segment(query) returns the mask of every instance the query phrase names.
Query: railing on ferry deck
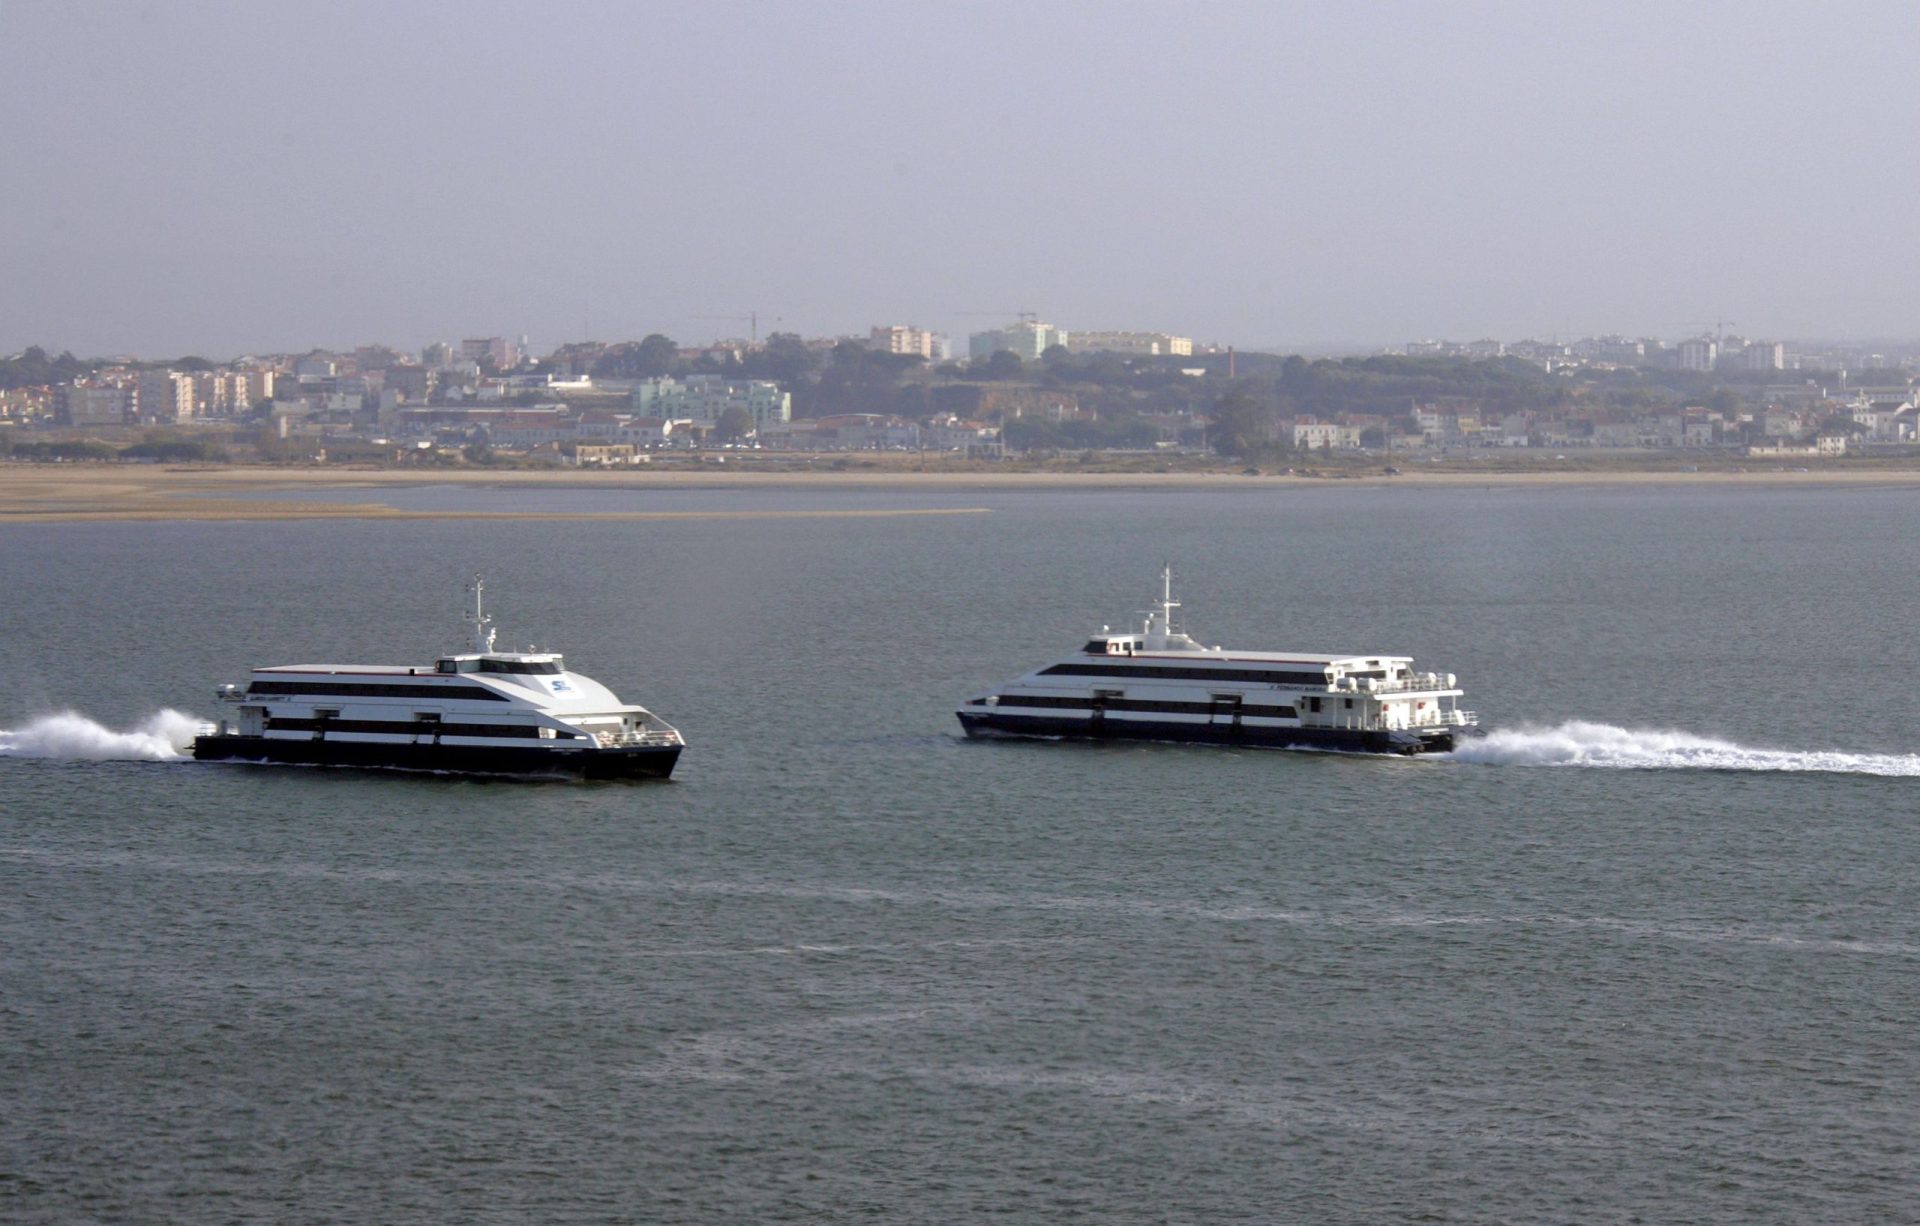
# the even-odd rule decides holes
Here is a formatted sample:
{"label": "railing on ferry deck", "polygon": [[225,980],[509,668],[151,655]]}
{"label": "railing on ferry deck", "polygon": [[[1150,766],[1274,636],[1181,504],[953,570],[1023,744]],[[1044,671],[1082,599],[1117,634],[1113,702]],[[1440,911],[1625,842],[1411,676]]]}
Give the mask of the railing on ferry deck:
{"label": "railing on ferry deck", "polygon": [[640,747],[660,747],[685,744],[678,730],[666,729],[642,729],[631,732],[597,732],[593,734],[595,743],[603,748]]}
{"label": "railing on ferry deck", "polygon": [[[1447,685],[1447,675],[1434,673],[1414,675],[1404,680],[1390,680],[1374,679],[1372,689],[1366,688],[1365,679],[1355,679],[1361,682],[1351,693],[1386,694],[1458,689],[1456,685]],[[1347,692],[1342,685],[1335,692]]]}
{"label": "railing on ferry deck", "polygon": [[1366,714],[1357,711],[1351,714],[1341,713],[1332,723],[1310,725],[1316,727],[1328,727],[1352,731],[1371,731],[1416,730],[1439,727],[1464,727],[1477,725],[1477,712],[1453,709],[1443,709],[1431,713],[1421,712],[1420,717],[1403,724],[1389,724],[1377,714]]}

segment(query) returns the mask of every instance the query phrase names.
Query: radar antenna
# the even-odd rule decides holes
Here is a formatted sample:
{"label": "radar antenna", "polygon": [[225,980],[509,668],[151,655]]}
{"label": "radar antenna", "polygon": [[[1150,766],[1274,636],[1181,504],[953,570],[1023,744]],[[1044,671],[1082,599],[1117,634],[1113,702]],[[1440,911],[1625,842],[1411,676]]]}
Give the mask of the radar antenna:
{"label": "radar antenna", "polygon": [[465,589],[474,595],[474,610],[466,619],[472,624],[472,638],[474,650],[478,653],[484,654],[492,651],[495,637],[491,619],[484,613],[483,602],[484,581],[481,574],[476,573]]}

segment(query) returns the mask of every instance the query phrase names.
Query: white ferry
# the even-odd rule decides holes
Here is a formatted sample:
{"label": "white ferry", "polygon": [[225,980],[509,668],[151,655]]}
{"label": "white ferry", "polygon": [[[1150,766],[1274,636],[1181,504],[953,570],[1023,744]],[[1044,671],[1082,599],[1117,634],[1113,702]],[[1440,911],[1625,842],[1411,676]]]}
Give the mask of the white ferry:
{"label": "white ferry", "polygon": [[1407,754],[1450,751],[1457,736],[1474,730],[1476,715],[1458,707],[1463,693],[1452,674],[1416,673],[1410,657],[1239,651],[1204,646],[1175,628],[1170,568],[1164,572],[1161,598],[1138,633],[1114,633],[1105,627],[1078,652],[964,702],[956,712],[967,734],[1164,740]]}
{"label": "white ferry", "polygon": [[223,719],[193,742],[196,759],[340,765],[508,775],[557,775],[590,778],[666,778],[685,745],[679,732],[642,707],[623,703],[602,684],[568,670],[558,652],[496,652],[491,618],[484,613],[482,580],[474,577],[471,652],[443,656],[430,667],[310,664],[256,668],[247,686],[222,685],[219,699],[237,706],[237,719]]}

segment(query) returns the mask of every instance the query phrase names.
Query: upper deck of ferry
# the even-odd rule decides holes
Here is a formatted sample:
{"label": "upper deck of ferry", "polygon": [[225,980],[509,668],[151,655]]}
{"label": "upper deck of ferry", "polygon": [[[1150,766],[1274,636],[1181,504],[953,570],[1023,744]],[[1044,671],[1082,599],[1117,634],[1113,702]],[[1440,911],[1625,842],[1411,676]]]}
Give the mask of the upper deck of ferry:
{"label": "upper deck of ferry", "polygon": [[308,674],[313,675],[346,674],[394,676],[450,675],[476,673],[519,675],[559,675],[567,672],[562,654],[547,652],[509,653],[464,654],[442,657],[429,667],[357,664],[304,664],[261,667],[251,670],[256,674]]}
{"label": "upper deck of ferry", "polygon": [[[1397,669],[1411,667],[1412,656],[1399,656],[1243,650],[1201,645],[1181,634],[1158,636],[1135,633],[1104,633],[1093,637],[1080,649],[1082,654],[1104,656],[1123,656],[1148,659],[1158,658],[1191,661],[1197,658],[1236,662],[1338,666],[1344,669]],[[1153,638],[1165,638],[1165,643],[1153,644]]]}

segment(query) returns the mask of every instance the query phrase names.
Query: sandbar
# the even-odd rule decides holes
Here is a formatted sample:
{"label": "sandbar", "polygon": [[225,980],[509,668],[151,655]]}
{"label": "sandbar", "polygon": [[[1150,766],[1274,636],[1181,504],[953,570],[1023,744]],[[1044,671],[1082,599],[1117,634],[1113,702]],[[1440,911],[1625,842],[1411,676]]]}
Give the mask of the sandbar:
{"label": "sandbar", "polygon": [[[384,519],[640,520],[790,518],[981,514],[987,507],[755,510],[595,511],[406,510],[378,501],[384,490],[429,486],[464,486],[479,489],[925,491],[1223,491],[1285,488],[1562,489],[1602,487],[1797,488],[1920,488],[1920,471],[1894,467],[1827,467],[1804,471],[1767,470],[1688,472],[1617,469],[1436,471],[1300,474],[1230,471],[1113,472],[1055,470],[918,471],[899,465],[827,471],[759,471],[702,467],[608,471],[485,469],[371,469],[251,466],[174,466],[117,463],[0,463],[0,524],[76,521],[130,521]],[[365,489],[366,502],[311,501],[304,493]]]}

